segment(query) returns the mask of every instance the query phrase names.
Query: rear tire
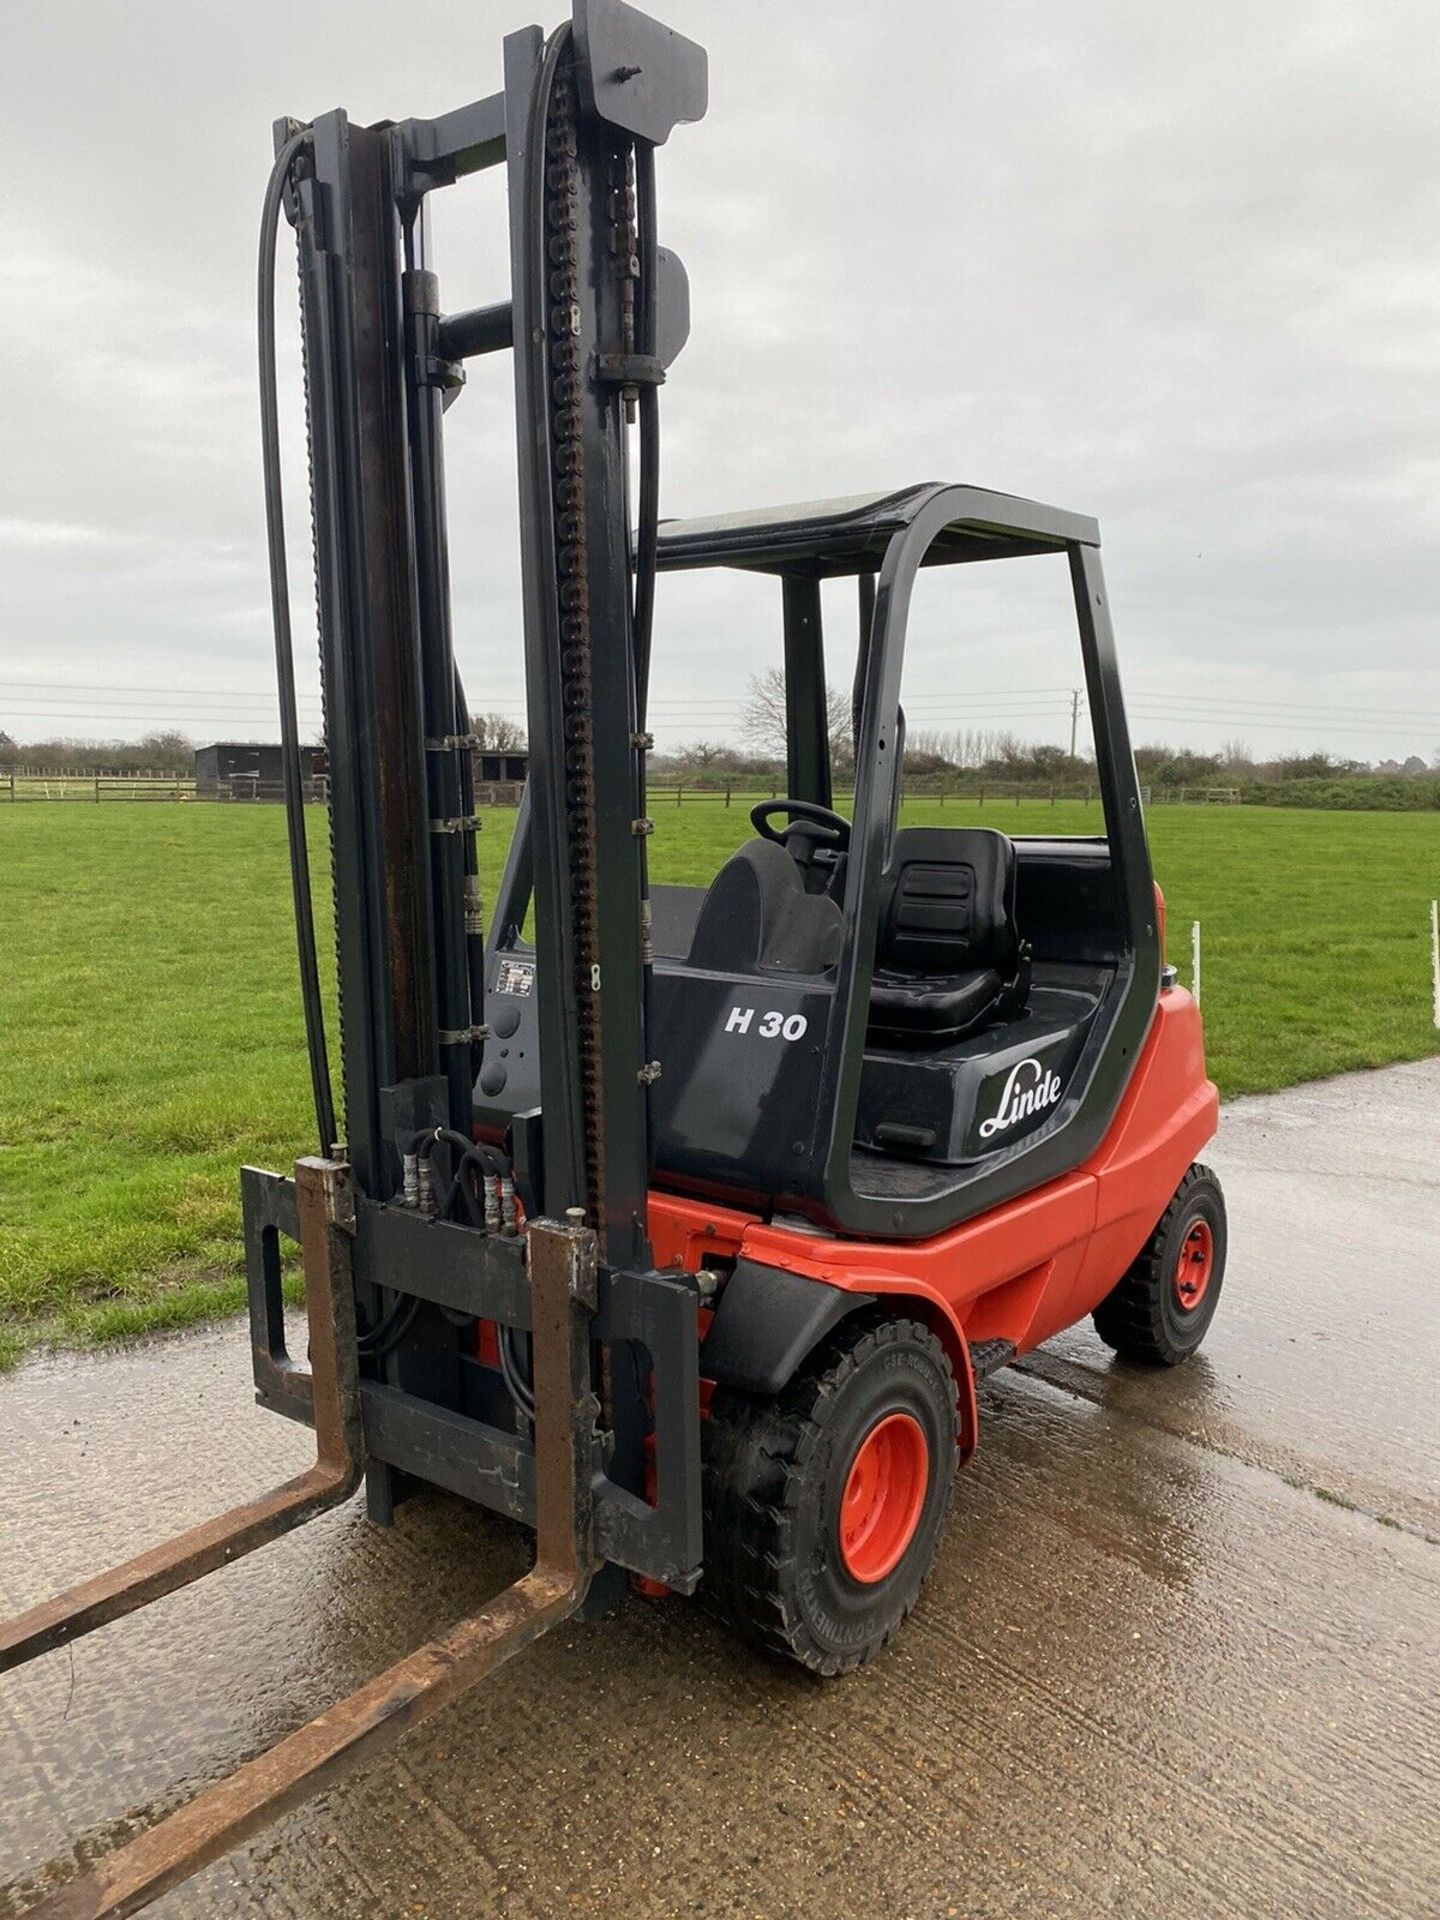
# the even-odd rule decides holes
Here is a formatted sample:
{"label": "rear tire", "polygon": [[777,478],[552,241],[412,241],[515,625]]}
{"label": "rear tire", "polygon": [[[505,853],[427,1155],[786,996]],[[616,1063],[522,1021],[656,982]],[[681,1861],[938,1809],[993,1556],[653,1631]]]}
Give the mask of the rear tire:
{"label": "rear tire", "polygon": [[825,1340],[781,1393],[768,1399],[718,1387],[704,1428],[705,1570],[702,1591],[713,1611],[746,1640],[825,1676],[849,1673],[886,1645],[913,1608],[931,1565],[954,1483],[957,1437],[956,1388],[948,1358],[938,1338],[918,1322],[862,1312]]}
{"label": "rear tire", "polygon": [[1093,1313],[1093,1323],[1100,1338],[1123,1358],[1152,1365],[1175,1366],[1189,1357],[1200,1345],[1216,1312],[1223,1281],[1227,1247],[1226,1207],[1217,1177],[1198,1162],[1190,1167],[1144,1249],[1118,1284]]}

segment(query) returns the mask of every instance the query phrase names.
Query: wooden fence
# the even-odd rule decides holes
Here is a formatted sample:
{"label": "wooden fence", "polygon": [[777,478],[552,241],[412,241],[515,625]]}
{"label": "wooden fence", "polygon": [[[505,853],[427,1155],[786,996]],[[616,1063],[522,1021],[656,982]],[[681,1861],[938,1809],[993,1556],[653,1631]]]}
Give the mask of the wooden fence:
{"label": "wooden fence", "polygon": [[[0,804],[41,801],[68,802],[183,802],[204,801],[280,803],[284,798],[282,784],[243,775],[198,786],[193,776],[168,774],[108,775],[103,773],[10,771],[0,774]],[[321,774],[303,783],[304,800],[322,804],[328,801],[328,777]]]}
{"label": "wooden fence", "polygon": [[195,799],[195,783],[193,777],[173,775],[121,776],[75,772],[11,772],[0,774],[0,802],[59,801],[100,803],[104,801],[179,801]]}
{"label": "wooden fence", "polygon": [[[165,774],[117,775],[70,770],[57,772],[21,769],[0,773],[0,804],[35,801],[100,802],[171,802],[282,803],[283,785],[246,774],[198,785],[192,776]],[[923,778],[904,782],[906,802],[932,802],[942,809],[994,809],[1069,803],[1097,805],[1100,797],[1096,785],[1047,786],[1036,783],[992,783],[945,786]],[[650,782],[647,794],[651,807],[702,805],[749,808],[761,800],[784,798],[781,784],[751,781]],[[1169,790],[1144,787],[1143,801],[1217,802],[1239,800],[1238,790]],[[523,782],[480,782],[474,791],[477,807],[513,807],[519,804]],[[306,802],[328,803],[329,776],[319,774],[303,784]],[[853,790],[837,790],[835,800],[842,808],[853,801]]]}
{"label": "wooden fence", "polygon": [[[905,780],[902,797],[908,803],[932,802],[943,808],[990,808],[1071,803],[1098,804],[1100,790],[1093,784],[1086,786],[1053,787],[1036,783],[991,783],[945,787],[920,780]],[[653,808],[707,803],[724,807],[750,807],[763,800],[784,798],[784,787],[776,782],[768,786],[752,781],[742,782],[650,782],[647,787],[647,800]],[[853,789],[837,789],[833,798],[842,809],[853,802]],[[1141,795],[1148,804],[1152,790],[1144,788]]]}

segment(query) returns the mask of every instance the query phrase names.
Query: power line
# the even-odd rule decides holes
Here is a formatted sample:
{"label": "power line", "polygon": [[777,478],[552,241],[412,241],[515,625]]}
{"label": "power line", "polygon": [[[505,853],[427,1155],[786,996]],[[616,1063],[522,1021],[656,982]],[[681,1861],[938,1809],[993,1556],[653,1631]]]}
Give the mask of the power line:
{"label": "power line", "polygon": [[[71,696],[78,693],[87,699],[117,693],[132,699],[182,700],[195,696],[208,700],[238,699],[242,701],[268,697],[268,689],[204,687],[145,688],[134,685],[87,683],[78,689],[73,681],[54,683],[37,680],[0,680],[0,688],[20,694]],[[961,696],[966,702],[1006,701],[1042,699],[1052,695],[1069,700],[1070,687],[1023,687],[965,691],[959,696],[954,693],[907,693],[906,704],[934,701],[952,701]],[[742,706],[747,704],[747,695],[684,694],[658,695],[650,704],[696,706]],[[494,704],[523,705],[519,695],[506,695]],[[314,700],[319,696],[302,694],[300,698]]]}
{"label": "power line", "polygon": [[[274,704],[262,698],[224,702],[200,700],[164,705],[117,700],[95,700],[58,695],[5,698],[5,708],[50,713],[81,713],[116,717],[135,716],[162,719],[217,714],[273,713]],[[918,716],[927,720],[949,716],[981,720],[1012,715],[1046,716],[1070,712],[1069,702],[1043,704],[1019,702],[1004,706],[974,707],[967,704],[920,710]],[[677,723],[691,717],[721,719],[743,715],[742,704],[704,704],[677,697],[650,702],[651,717],[673,718]],[[524,705],[515,701],[491,701],[486,710],[524,714]],[[318,715],[323,709],[319,698],[302,696],[299,704],[307,713]]]}
{"label": "power line", "polygon": [[1129,689],[1128,701],[1153,700],[1173,704],[1217,708],[1225,711],[1256,708],[1279,710],[1291,715],[1304,715],[1310,713],[1349,715],[1353,714],[1440,719],[1440,709],[1421,709],[1405,705],[1394,707],[1358,707],[1348,703],[1330,704],[1296,703],[1239,695],[1231,697],[1221,696],[1190,695],[1171,691],[1151,693],[1144,689]]}
{"label": "power line", "polygon": [[[1157,701],[1169,707],[1193,707],[1225,711],[1263,709],[1278,711],[1288,715],[1331,714],[1440,720],[1440,710],[1408,706],[1360,706],[1349,703],[1307,703],[1245,695],[1199,695],[1139,687],[1128,690],[1129,701]],[[207,706],[232,698],[252,705],[272,697],[268,689],[207,686],[147,688],[126,684],[88,682],[77,690],[75,683],[0,679],[0,688],[17,695],[55,694],[66,700],[78,693],[86,699],[107,694],[123,694],[129,700],[183,701],[197,695]],[[1067,685],[905,694],[906,706],[937,702],[970,704],[1061,696],[1067,708],[1075,690]],[[746,696],[688,695],[657,695],[651,706],[743,707]],[[523,706],[520,696],[509,695],[492,700],[492,706]],[[320,696],[301,694],[301,700],[316,704]]]}
{"label": "power line", "polygon": [[[278,716],[274,693],[230,688],[140,688],[101,684],[83,687],[32,680],[0,680],[0,702],[18,716],[66,721],[248,727],[273,724]],[[1141,724],[1215,728],[1229,726],[1274,732],[1336,734],[1412,740],[1440,722],[1440,710],[1285,702],[1254,697],[1151,692],[1141,688],[1130,694],[1130,716]],[[904,700],[913,720],[930,727],[981,727],[1011,720],[1070,721],[1073,754],[1083,694],[1078,688],[1043,688],[911,694]],[[695,727],[731,727],[743,721],[748,703],[743,697],[659,693],[649,704],[653,720],[670,734]],[[500,696],[484,702],[485,710],[523,719],[527,707],[518,696]],[[324,712],[319,694],[303,694],[299,702],[306,725],[318,727]]]}
{"label": "power line", "polygon": [[[1414,741],[1426,735],[1433,722],[1407,727],[1369,723],[1347,725],[1341,722],[1298,721],[1275,719],[1234,717],[1231,724],[1253,731],[1281,732],[1299,740],[1309,734],[1326,733],[1365,737]],[[1193,715],[1180,715],[1131,707],[1131,718],[1157,725],[1209,725],[1212,732],[1217,726]]]}

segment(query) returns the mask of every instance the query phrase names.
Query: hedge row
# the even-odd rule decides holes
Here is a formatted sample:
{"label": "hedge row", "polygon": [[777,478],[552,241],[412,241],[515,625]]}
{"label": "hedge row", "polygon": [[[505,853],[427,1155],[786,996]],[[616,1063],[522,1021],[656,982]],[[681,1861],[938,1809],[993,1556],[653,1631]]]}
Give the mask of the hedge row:
{"label": "hedge row", "polygon": [[1421,777],[1372,779],[1360,775],[1338,779],[1313,778],[1272,783],[1250,781],[1241,788],[1243,800],[1249,804],[1299,808],[1372,811],[1418,811],[1440,809],[1440,780]]}

